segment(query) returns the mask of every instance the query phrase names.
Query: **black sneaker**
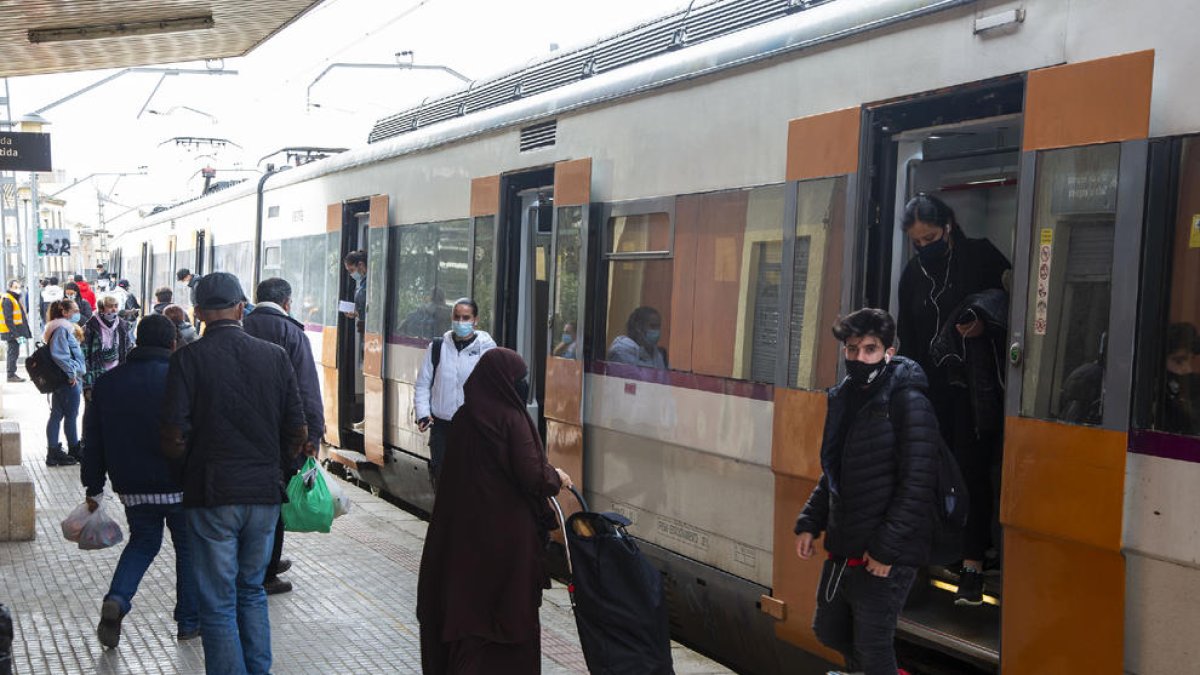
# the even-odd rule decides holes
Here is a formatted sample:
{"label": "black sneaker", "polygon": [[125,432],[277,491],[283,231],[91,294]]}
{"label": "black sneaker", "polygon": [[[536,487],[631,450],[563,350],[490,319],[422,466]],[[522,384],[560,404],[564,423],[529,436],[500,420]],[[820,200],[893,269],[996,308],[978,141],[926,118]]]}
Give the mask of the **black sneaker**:
{"label": "black sneaker", "polygon": [[267,595],[272,595],[286,593],[292,591],[292,582],[280,579],[277,577],[272,577],[265,580],[263,584],[264,589]]}
{"label": "black sneaker", "polygon": [[45,462],[48,467],[77,465],[79,461],[62,450],[61,446],[54,446],[48,448]]}
{"label": "black sneaker", "polygon": [[201,634],[199,627],[185,630],[180,628],[177,633],[177,637],[178,641],[187,641],[199,637]]}
{"label": "black sneaker", "polygon": [[960,575],[958,590],[955,599],[955,604],[961,606],[980,606],[983,601],[983,575],[978,571],[964,568]]}
{"label": "black sneaker", "polygon": [[291,560],[286,558],[282,558],[279,562],[276,567],[275,575],[283,574],[290,570],[293,564]]}
{"label": "black sneaker", "polygon": [[111,649],[119,645],[122,616],[120,604],[114,598],[103,601],[101,612],[101,619],[97,628],[97,635],[102,646]]}

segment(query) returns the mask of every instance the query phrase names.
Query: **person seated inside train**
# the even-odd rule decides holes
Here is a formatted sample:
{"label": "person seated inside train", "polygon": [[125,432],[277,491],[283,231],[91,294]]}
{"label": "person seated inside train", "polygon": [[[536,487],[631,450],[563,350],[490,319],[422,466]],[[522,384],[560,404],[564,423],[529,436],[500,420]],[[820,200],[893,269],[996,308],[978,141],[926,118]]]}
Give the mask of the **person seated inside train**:
{"label": "person seated inside train", "polygon": [[1102,333],[1097,358],[1077,367],[1068,374],[1061,388],[1059,412],[1059,419],[1068,423],[1097,425],[1102,422],[1107,333]]}
{"label": "person seated inside train", "polygon": [[574,322],[567,322],[563,327],[563,331],[559,342],[552,351],[553,356],[568,359],[576,359],[576,328]]}
{"label": "person seated inside train", "polygon": [[1172,433],[1191,435],[1200,435],[1200,374],[1194,373],[1193,360],[1200,351],[1200,340],[1195,326],[1189,322],[1172,323],[1167,330],[1164,388],[1161,410],[1158,421],[1158,429]]}
{"label": "person seated inside train", "polygon": [[1000,544],[992,539],[997,516],[992,495],[999,495],[998,470],[1002,452],[1004,367],[1007,341],[1008,296],[1005,280],[1011,264],[987,238],[967,238],[951,207],[934,195],[923,193],[914,196],[905,206],[900,226],[916,251],[904,268],[899,284],[899,353],[919,364],[929,378],[929,398],[934,404],[942,436],[958,460],[969,494],[985,496],[971,499],[962,552],[963,561],[955,601],[957,605],[977,606],[983,603],[983,569],[987,552]]}
{"label": "person seated inside train", "polygon": [[434,287],[428,298],[428,302],[409,313],[401,323],[400,331],[403,336],[410,337],[415,337],[432,340],[442,334],[451,323],[451,308],[446,304],[444,291],[438,287]]}
{"label": "person seated inside train", "polygon": [[920,567],[929,564],[933,542],[935,489],[942,441],[934,408],[927,395],[927,377],[916,363],[894,353],[895,324],[890,314],[880,309],[863,308],[838,320],[833,329],[834,337],[842,343],[847,378],[829,392],[820,460],[823,473],[794,524],[796,554],[807,561],[816,553],[815,540],[824,534],[827,555],[819,582],[813,628],[819,642],[845,655],[848,670],[871,675],[898,674],[894,642],[897,619]]}
{"label": "person seated inside train", "polygon": [[610,346],[607,355],[607,360],[611,362],[658,369],[666,369],[668,365],[667,351],[658,345],[661,336],[662,320],[661,315],[657,309],[647,306],[641,306],[634,310],[627,319],[625,335],[617,335]]}

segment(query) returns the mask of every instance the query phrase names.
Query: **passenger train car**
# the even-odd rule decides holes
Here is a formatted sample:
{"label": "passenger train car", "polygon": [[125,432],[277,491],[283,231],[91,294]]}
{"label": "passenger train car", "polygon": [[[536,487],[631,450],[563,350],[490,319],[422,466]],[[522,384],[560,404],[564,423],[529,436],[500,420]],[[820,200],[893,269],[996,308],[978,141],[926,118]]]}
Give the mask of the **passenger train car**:
{"label": "passenger train car", "polygon": [[[745,673],[807,672],[839,657],[817,643],[810,626],[821,563],[797,560],[791,524],[817,479],[826,389],[838,381],[840,355],[829,329],[837,315],[862,306],[896,307],[898,275],[912,252],[896,223],[904,202],[919,190],[938,194],[953,206],[968,236],[986,237],[1012,261],[1002,488],[999,492],[1000,572],[987,577],[987,605],[953,606],[954,572],[929,569],[900,621],[901,640],[970,668],[1014,674],[1199,672],[1200,539],[1195,528],[1200,478],[1200,340],[1200,101],[1195,86],[1200,6],[1189,0],[727,0],[696,7],[467,88],[379,122],[366,146],[167,209],[122,235],[114,266],[148,297],[180,268],[234,271],[249,290],[260,279],[282,275],[296,289],[292,313],[306,325],[321,364],[331,456],[357,477],[421,509],[431,506],[426,440],[412,418],[417,365],[455,297],[473,296],[481,307],[481,327],[529,361],[534,391],[528,405],[544,432],[551,461],[578,478],[594,508],[622,511],[667,582],[674,635]],[[661,318],[662,368],[616,363],[608,351],[638,307],[652,307]],[[369,253],[368,307],[363,335],[336,307],[353,293],[339,260],[360,247]]]}

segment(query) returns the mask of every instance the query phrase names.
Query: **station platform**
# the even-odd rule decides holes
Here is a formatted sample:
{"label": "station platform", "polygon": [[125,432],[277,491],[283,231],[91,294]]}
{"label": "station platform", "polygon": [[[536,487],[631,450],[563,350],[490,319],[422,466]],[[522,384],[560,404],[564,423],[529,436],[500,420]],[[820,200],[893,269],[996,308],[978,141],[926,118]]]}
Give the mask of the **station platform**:
{"label": "station platform", "polygon": [[[59,522],[84,499],[78,467],[47,467],[44,462],[48,401],[30,383],[2,385],[4,417],[20,423],[22,462],[33,480],[36,503],[35,539],[31,541],[0,543],[0,602],[9,606],[14,618],[13,672],[22,674],[71,673],[141,674],[204,673],[203,654],[200,639],[177,643],[171,614],[174,601],[174,555],[168,539],[146,576],[123,623],[120,646],[110,651],[101,647],[95,635],[101,602],[124,543],[101,551],[83,551],[62,538]],[[295,563],[283,577],[295,584],[292,592],[269,597],[275,674],[420,673],[420,650],[415,608],[418,572],[426,523],[373,495],[346,484],[354,502],[351,513],[336,520],[330,534],[287,534],[284,555]],[[545,594],[541,612],[543,674],[587,673],[565,587],[558,583]],[[682,646],[674,644],[675,673],[696,675],[733,672]]]}

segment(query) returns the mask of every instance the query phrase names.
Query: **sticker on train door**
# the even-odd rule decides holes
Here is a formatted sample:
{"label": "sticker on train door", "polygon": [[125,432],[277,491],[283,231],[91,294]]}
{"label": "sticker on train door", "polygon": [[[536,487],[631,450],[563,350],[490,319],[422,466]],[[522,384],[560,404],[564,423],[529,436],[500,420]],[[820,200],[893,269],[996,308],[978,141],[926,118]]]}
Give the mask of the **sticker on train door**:
{"label": "sticker on train door", "polygon": [[1037,263],[1038,267],[1037,288],[1033,329],[1035,335],[1046,335],[1048,326],[1048,306],[1050,287],[1050,271],[1052,256],[1053,228],[1043,228],[1040,233],[1039,252]]}
{"label": "sticker on train door", "polygon": [[1200,214],[1198,214],[1193,216],[1189,239],[1189,248],[1200,248]]}

